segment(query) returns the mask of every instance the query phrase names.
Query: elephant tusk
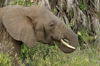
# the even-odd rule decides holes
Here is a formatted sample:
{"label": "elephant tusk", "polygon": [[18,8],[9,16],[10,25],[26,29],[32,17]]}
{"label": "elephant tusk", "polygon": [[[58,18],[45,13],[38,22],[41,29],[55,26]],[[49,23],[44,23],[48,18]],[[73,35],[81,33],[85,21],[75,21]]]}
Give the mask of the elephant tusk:
{"label": "elephant tusk", "polygon": [[66,46],[70,48],[74,49],[76,48],[68,44],[64,41],[62,40],[64,39],[59,40]]}

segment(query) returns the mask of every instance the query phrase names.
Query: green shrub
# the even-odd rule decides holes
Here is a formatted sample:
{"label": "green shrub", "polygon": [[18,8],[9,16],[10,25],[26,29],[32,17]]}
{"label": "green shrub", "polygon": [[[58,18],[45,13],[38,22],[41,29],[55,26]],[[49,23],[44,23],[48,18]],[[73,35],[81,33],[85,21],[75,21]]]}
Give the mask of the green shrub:
{"label": "green shrub", "polygon": [[18,0],[14,1],[9,2],[13,5],[18,5],[29,6],[33,6],[31,2],[31,0],[26,0],[28,1],[22,0]]}
{"label": "green shrub", "polygon": [[13,62],[14,58],[9,56],[9,54],[5,54],[2,52],[0,52],[0,66],[14,66],[15,64]]}
{"label": "green shrub", "polygon": [[87,4],[80,3],[79,6],[82,11],[86,10],[87,8]]}
{"label": "green shrub", "polygon": [[95,48],[97,47],[91,47],[90,49],[90,46],[87,48],[83,50],[82,49],[81,51],[79,46],[76,51],[72,53],[68,54],[64,53],[61,51],[60,50],[56,44],[55,46],[43,45],[42,43],[38,43],[38,46],[35,48],[30,48],[25,45],[25,43],[22,47],[22,51],[23,50],[21,53],[21,56],[24,56],[20,58],[23,60],[23,58],[25,59],[21,64],[28,66],[35,66],[33,65],[38,66],[99,66],[100,64],[99,59],[100,61],[99,57],[100,59],[100,54],[99,56],[100,52],[99,54],[100,51],[97,51]]}
{"label": "green shrub", "polygon": [[[12,42],[8,43],[8,41],[5,41],[4,44],[1,44],[0,47],[1,45],[0,50],[0,66],[15,66],[14,62],[13,64],[14,59],[18,60],[18,59],[17,52],[14,57],[10,56],[13,54],[12,50],[14,49],[13,44]],[[2,49],[2,50],[1,51],[1,49]]]}

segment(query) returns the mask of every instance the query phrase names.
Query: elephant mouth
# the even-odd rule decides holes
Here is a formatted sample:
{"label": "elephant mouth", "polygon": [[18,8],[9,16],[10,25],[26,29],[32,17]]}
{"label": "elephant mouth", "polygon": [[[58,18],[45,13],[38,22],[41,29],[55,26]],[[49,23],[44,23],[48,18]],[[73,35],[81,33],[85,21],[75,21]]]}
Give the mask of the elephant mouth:
{"label": "elephant mouth", "polygon": [[60,42],[64,44],[66,46],[72,49],[76,49],[76,48],[70,45],[69,46],[69,41],[65,39],[60,39]]}
{"label": "elephant mouth", "polygon": [[[66,39],[55,40],[52,36],[51,38],[55,41],[60,42],[67,47],[75,50],[76,48],[75,47],[70,45],[68,40]],[[54,44],[54,43],[53,42],[53,44]]]}

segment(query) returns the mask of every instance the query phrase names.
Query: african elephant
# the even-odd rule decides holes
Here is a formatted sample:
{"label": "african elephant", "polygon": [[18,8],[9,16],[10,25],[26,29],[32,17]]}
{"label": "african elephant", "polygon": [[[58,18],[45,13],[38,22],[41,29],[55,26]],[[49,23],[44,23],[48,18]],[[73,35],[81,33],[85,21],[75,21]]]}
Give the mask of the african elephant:
{"label": "african elephant", "polygon": [[[13,42],[13,47],[16,47],[13,50],[13,55],[12,55],[13,57],[16,52],[19,56],[20,50],[21,52],[21,47],[22,43],[24,43],[28,46],[31,47],[35,47],[37,46],[37,42],[41,42],[45,44],[54,45],[53,41],[57,42],[57,44],[61,51],[63,51],[65,53],[70,53],[74,51],[77,47],[78,43],[78,39],[75,33],[70,29],[58,18],[51,12],[47,9],[44,7],[37,7],[35,6],[31,7],[27,7],[16,5],[10,5],[5,7],[4,7],[0,9],[0,36],[3,36],[1,37],[0,38],[1,44],[3,44],[2,42],[4,41]],[[70,44],[67,44],[65,39],[67,39],[69,43]],[[17,66],[17,64],[16,60],[13,62],[15,62]],[[8,51],[6,50],[4,51],[2,52],[4,52]],[[61,44],[62,43],[64,44]]]}

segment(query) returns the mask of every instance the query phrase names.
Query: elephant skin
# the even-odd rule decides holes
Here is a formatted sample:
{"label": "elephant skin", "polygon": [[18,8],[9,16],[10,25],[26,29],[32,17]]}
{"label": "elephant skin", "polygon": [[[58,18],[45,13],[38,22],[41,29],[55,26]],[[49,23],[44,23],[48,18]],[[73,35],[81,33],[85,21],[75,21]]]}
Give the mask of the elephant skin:
{"label": "elephant skin", "polygon": [[[35,47],[37,46],[37,42],[43,42],[41,43],[52,45],[54,40],[58,45],[61,51],[63,51],[65,53],[70,53],[74,51],[77,47],[78,43],[78,39],[75,33],[70,29],[61,21],[59,21],[61,20],[54,15],[54,14],[44,7],[37,7],[35,6],[31,7],[27,7],[16,5],[11,5],[4,7],[0,9],[0,41],[1,45],[5,44],[2,42],[7,41],[9,42],[6,44],[10,44],[8,43],[13,42],[13,47],[16,47],[12,50],[13,52],[12,56],[14,57],[15,53],[17,53],[19,57],[19,54],[21,50],[21,48],[22,42],[26,44],[27,46],[31,47]],[[67,39],[69,41],[69,45],[70,45],[75,48],[71,48],[67,46],[61,44],[61,39]],[[15,58],[14,62],[16,66],[18,65],[16,60]],[[4,53],[8,51],[6,50],[2,51],[4,52]]]}

